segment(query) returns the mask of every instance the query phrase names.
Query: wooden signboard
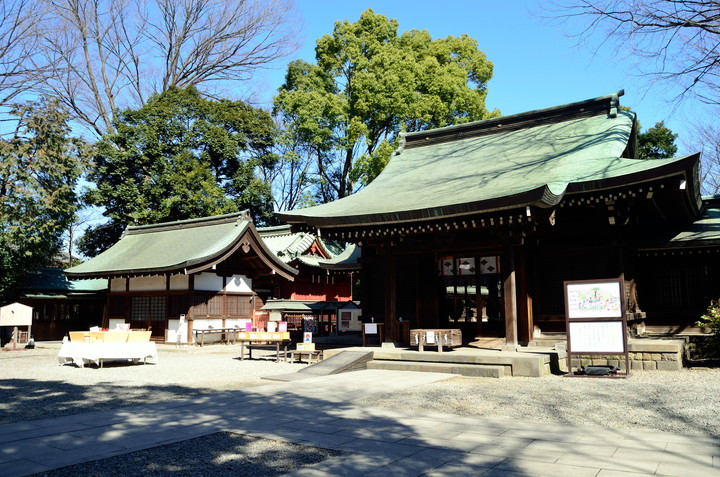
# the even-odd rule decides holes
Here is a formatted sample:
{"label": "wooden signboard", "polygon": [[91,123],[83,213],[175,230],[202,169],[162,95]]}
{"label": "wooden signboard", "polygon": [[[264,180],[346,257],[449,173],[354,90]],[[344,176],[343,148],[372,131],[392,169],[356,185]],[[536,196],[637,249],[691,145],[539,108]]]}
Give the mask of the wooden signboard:
{"label": "wooden signboard", "polygon": [[620,278],[576,281],[564,281],[566,317],[568,370],[572,375],[572,356],[577,355],[602,355],[625,356],[625,375],[629,375],[629,359],[627,341],[624,280],[622,276]]}

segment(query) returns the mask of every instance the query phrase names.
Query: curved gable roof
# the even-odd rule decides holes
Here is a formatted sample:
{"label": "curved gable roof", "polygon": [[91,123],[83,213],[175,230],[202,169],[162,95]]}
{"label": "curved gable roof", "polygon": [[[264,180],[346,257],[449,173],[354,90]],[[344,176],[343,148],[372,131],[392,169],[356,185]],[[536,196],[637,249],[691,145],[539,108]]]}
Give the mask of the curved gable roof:
{"label": "curved gable roof", "polygon": [[559,203],[567,192],[588,191],[632,183],[652,177],[661,177],[679,170],[692,170],[697,157],[650,161],[624,158],[632,139],[635,113],[619,110],[619,93],[612,95],[553,108],[405,135],[403,147],[393,156],[384,170],[372,183],[354,195],[324,205],[277,214],[288,223],[303,223],[318,227],[345,227],[399,223],[489,212],[527,206],[551,207]]}
{"label": "curved gable roof", "polygon": [[246,212],[218,216],[142,226],[129,226],[119,241],[103,253],[82,264],[65,270],[66,275],[70,278],[87,278],[169,273],[195,273],[211,267],[227,258],[241,248],[240,253],[249,253],[251,249],[270,269],[291,280],[297,271],[281,261],[264,245]]}

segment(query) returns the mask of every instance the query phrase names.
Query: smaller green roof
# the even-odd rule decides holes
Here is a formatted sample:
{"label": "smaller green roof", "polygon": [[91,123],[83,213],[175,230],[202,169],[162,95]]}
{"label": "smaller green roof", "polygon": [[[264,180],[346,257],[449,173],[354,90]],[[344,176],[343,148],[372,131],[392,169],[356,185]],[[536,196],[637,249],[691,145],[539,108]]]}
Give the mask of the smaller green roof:
{"label": "smaller green roof", "polygon": [[322,268],[328,270],[360,270],[360,259],[362,255],[362,251],[361,247],[353,243],[351,243],[342,253],[328,260],[320,260],[318,265]]}
{"label": "smaller green roof", "polygon": [[710,197],[703,197],[703,204],[702,215],[696,220],[673,237],[669,242],[669,247],[697,247],[716,246],[720,245],[720,196],[714,196]]}
{"label": "smaller green roof", "polygon": [[120,240],[106,251],[84,263],[64,271],[69,279],[173,273],[194,273],[211,267],[227,258],[238,250],[247,253],[252,249],[265,265],[286,278],[291,279],[298,271],[282,262],[264,245],[251,221],[249,214],[245,212],[142,226],[131,226],[127,228]]}
{"label": "smaller green roof", "polygon": [[83,294],[92,294],[104,291],[108,289],[108,283],[107,279],[94,279],[78,281],[68,280],[61,268],[39,267],[30,271],[24,282],[21,286],[21,289],[27,297],[56,297]]}
{"label": "smaller green roof", "polygon": [[[336,270],[341,271],[359,269],[360,248],[353,243],[343,249],[338,242],[327,242],[309,232],[293,232],[290,225],[258,228],[258,232],[269,249],[277,255],[284,263],[303,264],[310,267],[321,268],[325,270]],[[326,257],[310,252],[314,243],[317,245]],[[338,254],[333,254],[333,249],[343,250]]]}
{"label": "smaller green roof", "polygon": [[338,309],[359,309],[358,303],[351,301],[319,301],[303,300],[281,299],[271,299],[261,309],[265,311],[281,311],[289,313],[298,313],[317,314]]}
{"label": "smaller green roof", "polygon": [[312,266],[317,266],[317,260],[307,253],[313,244],[316,242],[326,256],[332,256],[331,252],[327,250],[323,242],[313,234],[305,232],[293,232],[288,224],[274,227],[262,227],[257,229],[260,236],[269,249],[283,261],[289,263],[300,258],[302,262]]}

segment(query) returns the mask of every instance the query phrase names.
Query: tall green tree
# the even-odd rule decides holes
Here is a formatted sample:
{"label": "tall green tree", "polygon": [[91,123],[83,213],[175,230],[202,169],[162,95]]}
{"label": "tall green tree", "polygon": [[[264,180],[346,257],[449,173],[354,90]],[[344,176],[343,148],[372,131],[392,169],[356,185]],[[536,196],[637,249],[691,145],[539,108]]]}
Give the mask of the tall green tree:
{"label": "tall green tree", "polygon": [[86,195],[90,204],[103,207],[109,221],[92,229],[80,243],[80,248],[87,256],[94,256],[115,242],[125,225],[139,225],[201,217],[248,209],[257,222],[266,223],[272,220],[272,201],[269,186],[256,176],[257,167],[271,168],[276,159],[272,151],[277,130],[269,114],[239,101],[211,100],[203,97],[194,87],[184,89],[173,88],[151,98],[143,108],[119,112],[115,124],[116,133],[106,135],[97,143],[91,179],[97,186]]}
{"label": "tall green tree", "polygon": [[646,159],[660,159],[671,158],[675,156],[677,152],[677,147],[675,144],[678,135],[664,125],[664,121],[656,123],[654,127],[650,128],[643,133],[638,134],[638,152],[639,158]]}
{"label": "tall green tree", "polygon": [[17,119],[17,128],[10,139],[0,140],[0,302],[10,299],[15,285],[27,271],[33,267],[49,264],[60,250],[62,235],[72,221],[80,204],[75,190],[78,182],[87,165],[88,149],[83,141],[69,136],[68,115],[55,100],[42,98],[35,102],[14,107],[12,113]]}
{"label": "tall green tree", "polygon": [[477,41],[466,35],[433,40],[427,31],[413,30],[398,35],[398,22],[367,9],[356,23],[336,22],[332,35],[325,35],[316,42],[316,65],[299,60],[289,64],[284,83],[274,101],[275,110],[302,148],[297,148],[313,158],[318,200],[327,201],[346,196],[368,183],[381,171],[398,145],[400,131],[416,131],[483,119],[497,114],[488,112],[485,106],[488,82],[492,75],[493,66],[478,48]]}

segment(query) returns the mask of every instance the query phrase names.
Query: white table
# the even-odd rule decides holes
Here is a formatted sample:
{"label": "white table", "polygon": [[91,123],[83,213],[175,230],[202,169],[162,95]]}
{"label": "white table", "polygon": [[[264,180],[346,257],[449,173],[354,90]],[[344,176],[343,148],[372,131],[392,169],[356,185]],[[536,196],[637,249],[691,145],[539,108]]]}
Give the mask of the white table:
{"label": "white table", "polygon": [[134,363],[141,360],[145,363],[147,358],[153,358],[157,363],[157,348],[155,342],[96,343],[72,342],[63,343],[58,355],[58,360],[61,365],[72,361],[77,366],[82,367],[86,364],[91,362],[102,367],[102,362],[112,360],[132,360]]}

